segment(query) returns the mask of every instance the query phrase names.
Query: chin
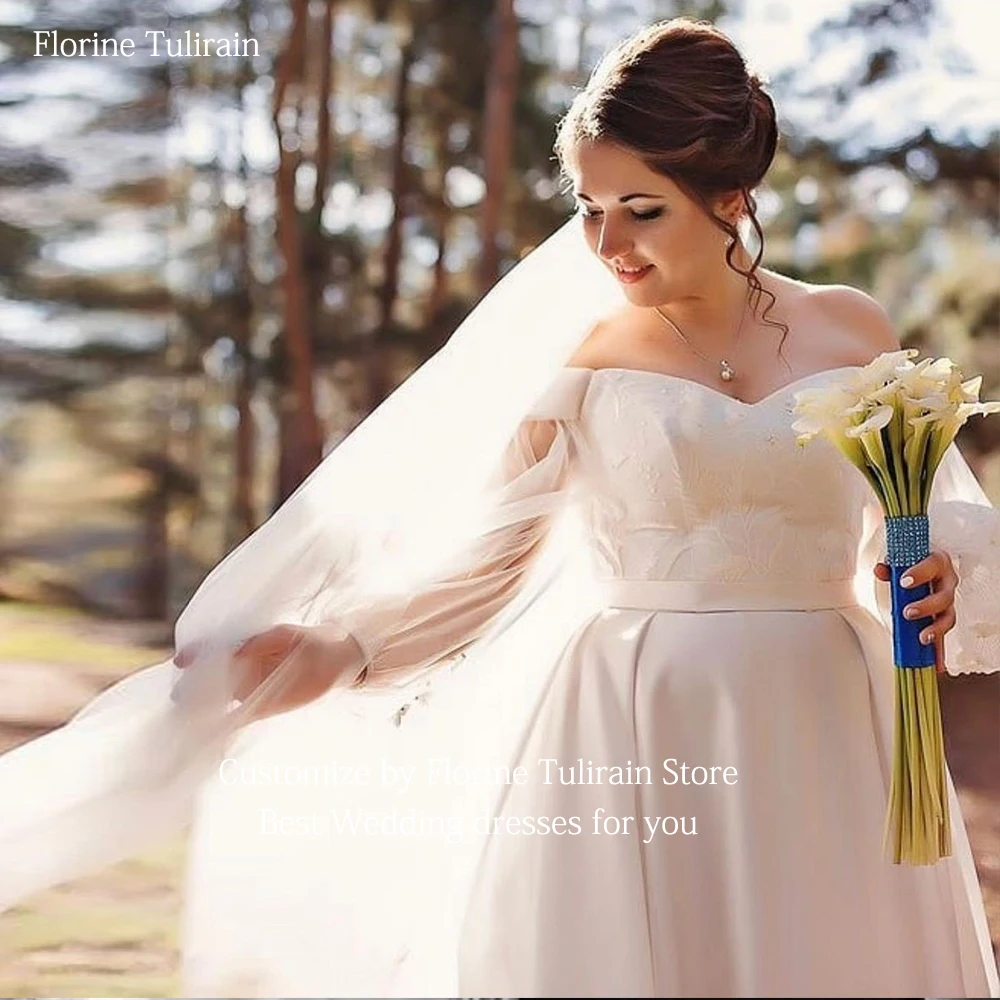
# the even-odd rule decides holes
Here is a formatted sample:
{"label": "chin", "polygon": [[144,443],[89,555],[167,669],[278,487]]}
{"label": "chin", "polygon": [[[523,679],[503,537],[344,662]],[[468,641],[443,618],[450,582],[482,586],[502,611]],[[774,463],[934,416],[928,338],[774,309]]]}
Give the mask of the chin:
{"label": "chin", "polygon": [[668,300],[669,296],[665,291],[663,283],[655,280],[655,273],[647,279],[633,284],[620,283],[619,287],[628,301],[634,306],[648,308],[659,305]]}

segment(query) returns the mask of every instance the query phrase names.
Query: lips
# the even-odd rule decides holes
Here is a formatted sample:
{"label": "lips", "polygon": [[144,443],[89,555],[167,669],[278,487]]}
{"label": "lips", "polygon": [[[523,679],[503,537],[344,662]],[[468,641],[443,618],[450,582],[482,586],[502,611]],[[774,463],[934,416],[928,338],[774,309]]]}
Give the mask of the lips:
{"label": "lips", "polygon": [[632,283],[640,280],[653,270],[653,265],[645,265],[637,267],[625,267],[618,265],[614,265],[614,270],[617,278],[624,283]]}

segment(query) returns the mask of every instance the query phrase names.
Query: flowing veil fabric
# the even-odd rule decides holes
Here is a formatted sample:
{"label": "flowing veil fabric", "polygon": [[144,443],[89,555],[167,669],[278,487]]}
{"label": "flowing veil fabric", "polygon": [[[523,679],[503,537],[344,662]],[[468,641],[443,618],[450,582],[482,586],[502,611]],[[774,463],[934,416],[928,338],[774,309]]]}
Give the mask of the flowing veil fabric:
{"label": "flowing veil fabric", "polygon": [[[239,642],[278,623],[340,625],[364,652],[365,690],[337,689],[320,701],[347,719],[375,718],[419,673],[461,653],[471,638],[507,633],[505,659],[554,646],[587,602],[585,576],[573,571],[571,531],[548,530],[538,555],[539,525],[563,505],[559,480],[568,442],[558,438],[543,462],[531,461],[519,425],[583,337],[622,296],[616,282],[589,252],[575,216],[510,271],[479,304],[446,344],[337,447],[276,513],[211,571],[176,622],[175,646],[198,654],[183,672],[171,660],[140,670],[101,694],[63,728],[0,757],[0,910],[38,889],[94,870],[152,845],[190,822],[199,792],[213,777],[225,755],[277,720],[252,722],[259,700],[280,691],[299,667],[293,655],[246,701],[235,702],[230,652]],[[486,729],[501,743],[505,714],[494,712]],[[529,709],[510,689],[505,698],[515,720]],[[468,583],[468,621],[461,620],[463,576]],[[439,609],[422,617],[414,596]],[[488,568],[469,580],[470,559]]]}

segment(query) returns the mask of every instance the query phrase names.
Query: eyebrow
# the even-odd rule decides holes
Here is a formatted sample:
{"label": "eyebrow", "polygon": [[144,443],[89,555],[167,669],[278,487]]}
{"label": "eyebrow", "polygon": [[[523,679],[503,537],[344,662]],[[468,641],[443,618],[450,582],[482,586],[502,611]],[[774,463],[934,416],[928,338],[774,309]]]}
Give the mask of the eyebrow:
{"label": "eyebrow", "polygon": [[[634,199],[647,198],[654,199],[652,198],[662,199],[666,195],[635,192],[620,197],[618,202],[626,203]],[[578,192],[576,196],[583,200],[592,202],[593,198],[582,192]]]}

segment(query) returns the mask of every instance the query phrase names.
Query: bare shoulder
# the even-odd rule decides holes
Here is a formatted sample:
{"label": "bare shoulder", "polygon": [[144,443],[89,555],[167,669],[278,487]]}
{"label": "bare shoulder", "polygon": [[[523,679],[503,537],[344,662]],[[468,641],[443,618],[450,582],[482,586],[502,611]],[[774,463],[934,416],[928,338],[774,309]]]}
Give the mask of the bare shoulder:
{"label": "bare shoulder", "polygon": [[612,319],[608,318],[600,321],[595,324],[581,343],[577,347],[567,363],[569,367],[590,368],[599,368],[603,366],[603,359],[606,353],[606,346],[613,323]]}
{"label": "bare shoulder", "polygon": [[859,359],[866,362],[880,353],[899,350],[901,346],[899,338],[885,309],[876,299],[859,289],[846,285],[809,285],[808,301],[830,324],[843,332],[851,342],[851,348],[859,353]]}
{"label": "bare shoulder", "polygon": [[595,323],[576,349],[567,364],[572,367],[597,369],[624,363],[623,358],[627,359],[632,352],[629,347],[642,342],[636,331],[642,327],[637,318],[638,310],[631,306],[626,306],[608,314]]}

